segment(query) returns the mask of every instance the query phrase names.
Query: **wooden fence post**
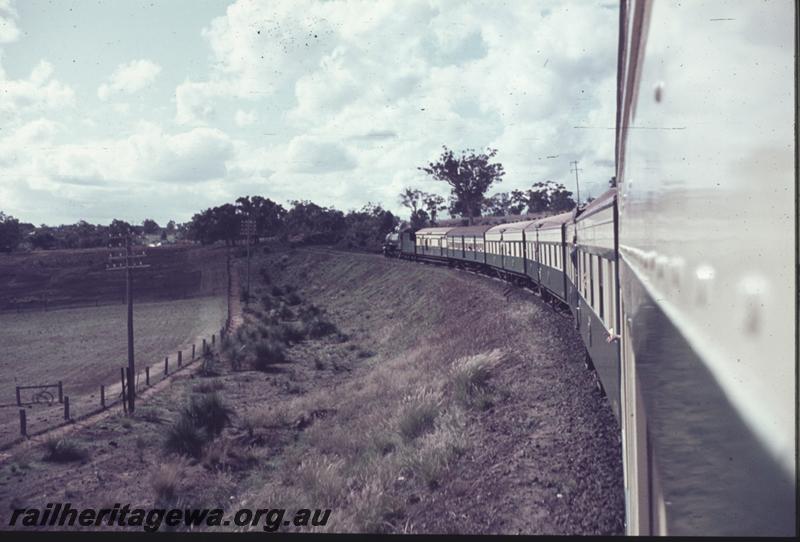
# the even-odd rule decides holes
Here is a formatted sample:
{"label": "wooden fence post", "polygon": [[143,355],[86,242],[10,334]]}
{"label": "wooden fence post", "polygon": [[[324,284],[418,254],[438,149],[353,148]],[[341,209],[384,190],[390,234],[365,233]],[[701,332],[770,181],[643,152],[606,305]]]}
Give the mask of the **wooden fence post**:
{"label": "wooden fence post", "polygon": [[164,375],[167,376],[168,374],[168,356],[165,357],[164,366]]}
{"label": "wooden fence post", "polygon": [[21,395],[19,386],[17,386],[16,389],[16,402],[18,406],[21,406]]}
{"label": "wooden fence post", "polygon": [[177,354],[177,359],[179,369],[181,366],[182,368],[182,352],[180,349]]}
{"label": "wooden fence post", "polygon": [[149,388],[150,384],[150,369],[148,365],[145,369],[146,384]]}
{"label": "wooden fence post", "polygon": [[20,427],[20,432],[23,437],[27,437],[27,424],[26,413],[25,409],[19,409]]}
{"label": "wooden fence post", "polygon": [[205,355],[207,350],[206,341],[206,340],[204,337],[202,340],[202,349],[201,351],[202,355]]}
{"label": "wooden fence post", "polygon": [[215,344],[215,334],[212,334],[211,339],[211,346],[213,347]]}
{"label": "wooden fence post", "polygon": [[195,344],[193,344],[192,347],[192,362],[195,358]]}
{"label": "wooden fence post", "polygon": [[59,403],[63,403],[63,383],[62,381],[58,381],[58,395]]}
{"label": "wooden fence post", "polygon": [[105,386],[101,384],[100,391],[100,396],[101,408],[104,409],[106,408],[105,393]]}
{"label": "wooden fence post", "polygon": [[69,398],[70,397],[66,396],[63,398],[64,402],[64,419],[67,421],[71,420],[70,419],[70,409]]}
{"label": "wooden fence post", "polygon": [[127,398],[125,380],[125,368],[121,366],[121,375],[122,393],[122,397],[123,411],[127,414]]}

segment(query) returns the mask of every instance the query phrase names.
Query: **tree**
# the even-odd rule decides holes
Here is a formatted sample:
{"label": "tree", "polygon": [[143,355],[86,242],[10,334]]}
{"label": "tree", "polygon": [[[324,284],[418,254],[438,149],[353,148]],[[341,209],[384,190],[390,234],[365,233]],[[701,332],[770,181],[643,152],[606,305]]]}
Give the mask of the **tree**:
{"label": "tree", "polygon": [[410,227],[415,230],[423,228],[428,224],[429,220],[429,216],[424,209],[417,209],[411,216],[410,223]]}
{"label": "tree", "polygon": [[19,223],[17,219],[0,211],[0,252],[11,252],[17,248],[22,239],[22,235]]}
{"label": "tree", "polygon": [[132,233],[132,227],[128,222],[116,219],[113,219],[109,226],[109,234],[112,236],[120,236],[127,235]]}
{"label": "tree", "polygon": [[360,211],[351,211],[344,217],[346,226],[342,239],[339,243],[348,248],[355,248],[378,252],[381,248],[384,239],[387,234],[395,229],[398,219],[390,212],[384,209],[378,204],[367,203]]}
{"label": "tree", "polygon": [[166,226],[166,233],[171,234],[175,233],[176,229],[176,222],[173,220],[169,220]]}
{"label": "tree", "polygon": [[281,232],[283,227],[283,220],[287,213],[285,208],[269,199],[266,199],[260,196],[247,196],[238,198],[236,202],[239,213],[256,221],[256,229],[258,237],[267,236],[273,236]]}
{"label": "tree", "polygon": [[499,192],[488,198],[484,202],[484,209],[487,214],[491,216],[505,216],[510,214],[510,208],[512,204],[511,198],[507,192]]}
{"label": "tree", "polygon": [[161,229],[157,222],[151,219],[145,219],[142,223],[143,232],[146,234],[152,234],[156,233]]}
{"label": "tree", "polygon": [[57,240],[53,232],[50,228],[44,227],[39,229],[29,238],[32,248],[48,250],[56,247],[57,243]]}
{"label": "tree", "polygon": [[545,182],[538,182],[533,184],[531,189],[527,191],[528,209],[530,213],[557,212],[569,211],[575,207],[575,202],[572,198],[572,192],[567,190],[563,184],[549,180]]}
{"label": "tree", "polygon": [[439,211],[447,210],[447,205],[445,205],[445,198],[437,194],[429,193],[422,193],[422,202],[429,218],[430,225],[433,226],[437,225],[436,219]]}
{"label": "tree", "polygon": [[300,239],[305,243],[335,243],[340,240],[346,228],[345,216],[342,212],[332,208],[320,207],[309,200],[291,201],[292,207],[286,215],[285,222],[287,235]]}
{"label": "tree", "polygon": [[409,188],[404,188],[400,195],[400,203],[409,209],[412,223],[414,222],[414,218],[417,214],[422,204],[422,199],[423,193],[421,190]]}
{"label": "tree", "polygon": [[524,213],[528,205],[528,197],[527,192],[514,189],[511,193],[499,192],[484,200],[483,208],[491,216],[520,215]]}
{"label": "tree", "polygon": [[443,151],[439,158],[436,162],[430,162],[427,167],[417,168],[432,176],[436,180],[445,182],[451,187],[451,199],[450,210],[451,214],[459,214],[468,218],[471,225],[475,216],[480,216],[484,195],[491,185],[502,180],[505,173],[502,164],[489,162],[497,153],[497,149],[487,149],[486,153],[476,154],[474,150],[468,149],[461,152],[460,156],[456,156],[453,151],[443,145]]}
{"label": "tree", "polygon": [[556,184],[552,191],[550,193],[550,211],[558,213],[571,210],[576,207],[576,203],[572,196],[572,192],[567,190],[566,189],[563,184]]}

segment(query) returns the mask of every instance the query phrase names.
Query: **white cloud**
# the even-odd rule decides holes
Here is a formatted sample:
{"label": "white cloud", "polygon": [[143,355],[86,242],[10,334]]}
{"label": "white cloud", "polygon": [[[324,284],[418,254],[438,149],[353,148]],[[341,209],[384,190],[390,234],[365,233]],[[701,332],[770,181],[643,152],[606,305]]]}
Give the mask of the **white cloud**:
{"label": "white cloud", "polygon": [[354,169],[358,163],[350,152],[342,145],[334,141],[326,141],[313,136],[303,135],[294,138],[289,144],[286,154],[287,170],[292,172],[309,173],[324,173]]}
{"label": "white cloud", "polygon": [[0,67],[0,111],[4,114],[16,117],[22,114],[32,112],[41,112],[48,109],[59,109],[75,107],[75,93],[71,87],[52,78],[54,70],[52,64],[42,59],[33,69],[28,79],[8,79],[4,70]]}
{"label": "white cloud", "polygon": [[249,111],[237,110],[235,117],[235,122],[237,126],[242,127],[251,125],[255,123],[257,119],[257,114],[253,111]]}
{"label": "white cloud", "polygon": [[18,40],[21,33],[16,23],[18,15],[11,1],[12,0],[0,0],[0,44],[14,42]]}
{"label": "white cloud", "polygon": [[[88,112],[79,120],[43,112],[76,103],[73,91],[55,79],[53,66],[43,61],[26,79],[15,82],[14,99],[0,92],[0,111],[27,114],[15,120],[14,127],[45,115],[83,132],[78,134],[58,129],[52,136],[50,154],[14,147],[16,169],[27,168],[32,190],[70,182],[67,193],[104,189],[133,197],[155,186],[168,187],[204,182],[201,201],[217,205],[246,191],[282,200],[307,198],[343,208],[359,207],[371,199],[398,210],[397,194],[404,185],[447,194],[447,188],[427,177],[416,168],[437,157],[443,143],[454,149],[496,147],[508,173],[498,190],[523,188],[540,179],[570,183],[569,160],[579,159],[586,175],[613,175],[613,130],[577,129],[573,126],[614,126],[617,13],[591,3],[543,1],[534,6],[522,1],[499,5],[437,0],[369,1],[237,0],[202,29],[209,59],[205,73],[193,65],[176,87],[172,104],[157,102],[156,93],[142,93],[143,107],[133,109],[122,99],[101,108],[108,120]],[[160,75],[160,57],[121,64],[97,91],[102,100],[140,91]],[[231,125],[252,128],[237,131],[237,141],[220,130]],[[136,110],[151,122],[130,126]],[[171,120],[152,113],[174,106]],[[55,143],[66,136],[72,147]]]}
{"label": "white cloud", "polygon": [[116,93],[133,94],[141,90],[153,82],[162,69],[158,64],[146,59],[141,59],[119,65],[109,78],[108,82],[100,85],[97,92],[98,97],[102,100],[106,100]]}

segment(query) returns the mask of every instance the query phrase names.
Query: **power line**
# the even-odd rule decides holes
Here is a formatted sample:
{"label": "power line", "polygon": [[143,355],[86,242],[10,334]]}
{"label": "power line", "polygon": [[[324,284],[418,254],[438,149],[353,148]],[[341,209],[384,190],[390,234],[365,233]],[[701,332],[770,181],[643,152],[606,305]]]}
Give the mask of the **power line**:
{"label": "power line", "polygon": [[[150,267],[142,262],[146,254],[143,249],[134,249],[130,233],[119,236],[112,236],[109,241],[109,254],[107,270],[126,270],[127,327],[128,345],[127,394],[128,412],[133,414],[135,405],[135,373],[134,346],[133,311],[132,280],[132,270]],[[126,398],[122,397],[124,403]],[[127,390],[123,389],[123,393]]]}
{"label": "power line", "polygon": [[576,188],[576,195],[577,199],[576,202],[576,206],[580,204],[580,194],[579,181],[578,172],[583,170],[578,167],[578,160],[569,163],[575,168],[570,170],[575,172]]}

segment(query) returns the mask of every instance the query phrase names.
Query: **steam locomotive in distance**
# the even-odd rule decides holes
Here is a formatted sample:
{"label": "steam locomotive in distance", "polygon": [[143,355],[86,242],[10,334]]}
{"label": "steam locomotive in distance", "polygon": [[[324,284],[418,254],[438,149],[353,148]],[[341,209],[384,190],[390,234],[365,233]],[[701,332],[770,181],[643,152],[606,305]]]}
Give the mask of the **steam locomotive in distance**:
{"label": "steam locomotive in distance", "polygon": [[796,368],[794,342],[796,282],[794,204],[794,4],[789,2],[727,4],[721,18],[719,2],[677,2],[621,1],[617,83],[616,166],[618,186],[573,212],[536,220],[488,226],[434,227],[389,235],[384,246],[384,254],[486,272],[532,288],[569,307],[599,381],[621,426],[628,534],[747,536],[796,534]]}

